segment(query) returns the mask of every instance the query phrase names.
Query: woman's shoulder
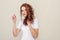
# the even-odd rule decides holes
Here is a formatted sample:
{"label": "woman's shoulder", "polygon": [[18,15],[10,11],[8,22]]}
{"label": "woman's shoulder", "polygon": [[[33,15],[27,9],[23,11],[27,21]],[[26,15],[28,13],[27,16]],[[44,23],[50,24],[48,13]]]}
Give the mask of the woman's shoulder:
{"label": "woman's shoulder", "polygon": [[38,20],[39,19],[35,18],[33,24],[32,28],[33,27],[35,29],[39,28],[38,25]]}
{"label": "woman's shoulder", "polygon": [[34,21],[38,21],[38,19],[36,18],[34,18]]}
{"label": "woman's shoulder", "polygon": [[32,23],[38,23],[38,19],[36,18],[34,18],[34,22]]}

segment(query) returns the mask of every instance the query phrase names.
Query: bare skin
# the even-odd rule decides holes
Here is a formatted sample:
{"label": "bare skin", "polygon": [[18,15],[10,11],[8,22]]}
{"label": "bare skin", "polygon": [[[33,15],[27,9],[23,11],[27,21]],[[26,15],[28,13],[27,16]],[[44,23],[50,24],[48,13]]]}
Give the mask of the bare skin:
{"label": "bare skin", "polygon": [[[16,26],[16,19],[17,21],[16,15],[14,15],[12,16],[13,26],[13,36],[15,37],[20,33],[21,29],[17,29]],[[30,29],[31,33],[34,38],[37,38],[39,29],[33,29],[31,24],[28,20],[27,23]],[[22,13],[23,16],[26,16],[27,14],[24,7],[22,7],[23,12]],[[25,14],[24,15],[24,13],[25,13]]]}
{"label": "bare skin", "polygon": [[32,28],[32,24],[29,22],[27,22],[31,32],[34,38],[37,38],[39,29],[34,29]]}
{"label": "bare skin", "polygon": [[16,37],[19,33],[21,30],[16,28],[16,16],[14,15],[12,16],[13,24],[13,36]]}

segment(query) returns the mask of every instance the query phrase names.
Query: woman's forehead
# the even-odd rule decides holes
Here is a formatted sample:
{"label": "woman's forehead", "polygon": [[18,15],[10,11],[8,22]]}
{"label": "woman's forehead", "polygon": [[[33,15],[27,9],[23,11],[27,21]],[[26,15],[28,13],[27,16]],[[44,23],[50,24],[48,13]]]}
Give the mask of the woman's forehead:
{"label": "woman's forehead", "polygon": [[22,9],[23,10],[27,9],[23,6]]}

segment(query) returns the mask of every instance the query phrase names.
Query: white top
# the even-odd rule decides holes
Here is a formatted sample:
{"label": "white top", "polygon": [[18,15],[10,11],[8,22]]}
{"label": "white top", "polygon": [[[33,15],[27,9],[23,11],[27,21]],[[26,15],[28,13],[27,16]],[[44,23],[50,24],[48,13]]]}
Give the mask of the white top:
{"label": "white top", "polygon": [[[28,25],[26,27],[21,20],[20,21],[17,27],[19,30],[20,28],[22,32],[22,36],[21,40],[35,40],[33,37],[29,28]],[[32,25],[32,28],[37,29],[38,29],[38,21],[35,17],[34,22]]]}

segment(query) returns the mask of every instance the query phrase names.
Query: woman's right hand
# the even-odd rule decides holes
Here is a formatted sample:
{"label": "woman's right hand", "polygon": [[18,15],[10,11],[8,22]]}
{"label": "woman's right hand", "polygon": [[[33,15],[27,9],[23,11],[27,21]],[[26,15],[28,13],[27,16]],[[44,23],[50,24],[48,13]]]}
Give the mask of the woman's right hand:
{"label": "woman's right hand", "polygon": [[16,23],[16,16],[15,13],[12,17],[13,23]]}
{"label": "woman's right hand", "polygon": [[13,23],[13,36],[16,37],[20,31],[20,30],[16,28],[16,16],[15,13],[12,17]]}

